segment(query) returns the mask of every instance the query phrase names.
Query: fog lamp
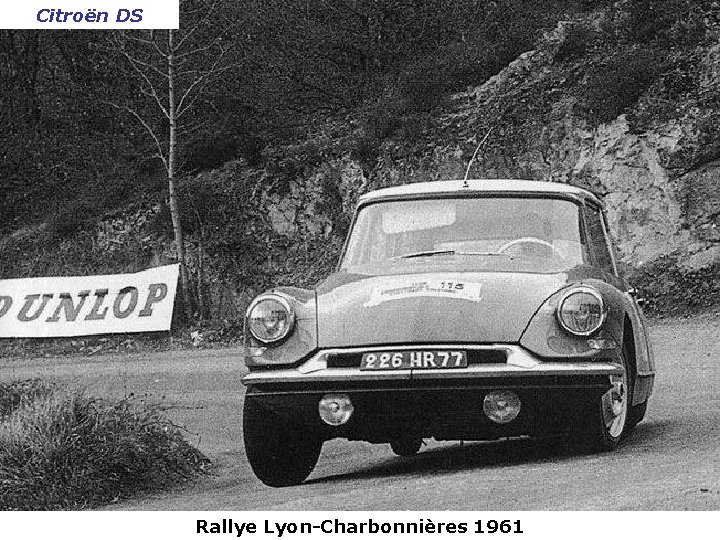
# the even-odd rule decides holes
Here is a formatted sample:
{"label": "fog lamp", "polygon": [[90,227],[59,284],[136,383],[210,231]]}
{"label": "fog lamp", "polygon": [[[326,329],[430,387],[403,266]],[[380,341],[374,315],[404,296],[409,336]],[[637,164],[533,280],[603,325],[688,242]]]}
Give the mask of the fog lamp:
{"label": "fog lamp", "polygon": [[320,399],[318,407],[320,418],[326,423],[332,426],[338,426],[347,423],[354,411],[354,407],[348,395],[344,394],[326,394]]}
{"label": "fog lamp", "polygon": [[484,399],[483,406],[483,410],[486,416],[495,423],[502,424],[506,424],[512,421],[518,416],[521,406],[520,398],[515,392],[509,391],[495,391],[487,394]]}

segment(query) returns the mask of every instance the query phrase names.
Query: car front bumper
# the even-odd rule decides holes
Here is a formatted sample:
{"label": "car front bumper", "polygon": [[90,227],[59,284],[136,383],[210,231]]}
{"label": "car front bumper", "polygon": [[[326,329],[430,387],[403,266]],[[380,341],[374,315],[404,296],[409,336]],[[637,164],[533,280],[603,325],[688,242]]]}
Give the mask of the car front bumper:
{"label": "car front bumper", "polygon": [[[294,385],[299,384],[358,382],[418,380],[447,380],[515,378],[558,376],[602,376],[621,375],[624,370],[617,350],[606,351],[608,357],[600,360],[577,359],[573,361],[548,361],[536,357],[520,346],[514,345],[466,345],[458,346],[436,345],[423,345],[421,346],[402,346],[368,347],[349,349],[331,349],[320,351],[298,367],[265,369],[249,372],[243,379],[244,384],[250,386],[272,384]],[[390,350],[461,349],[469,351],[498,351],[504,353],[505,361],[500,363],[481,363],[458,369],[419,369],[377,370],[364,371],[357,367],[328,367],[328,359],[337,354],[361,354],[367,352]]]}
{"label": "car front bumper", "polygon": [[[406,347],[411,350],[460,348],[470,351],[503,351],[505,362],[475,364],[459,369],[413,369],[368,371],[355,367],[328,367],[328,360],[337,354],[359,354],[399,347],[376,347],[320,351],[297,367],[252,371],[242,379],[248,387],[246,399],[256,400],[257,404],[293,422],[298,422],[324,439],[339,437],[377,442],[392,441],[407,433],[439,439],[489,439],[501,437],[566,431],[591,414],[603,393],[611,387],[611,378],[624,374],[621,359],[610,354],[602,360],[547,361],[535,357],[518,345],[436,346]],[[499,425],[489,420],[483,412],[483,398],[489,392],[500,389],[514,391],[521,400],[521,413],[511,423]],[[353,402],[354,411],[350,421],[340,426],[329,426],[318,417],[318,401],[328,393],[344,393]]]}

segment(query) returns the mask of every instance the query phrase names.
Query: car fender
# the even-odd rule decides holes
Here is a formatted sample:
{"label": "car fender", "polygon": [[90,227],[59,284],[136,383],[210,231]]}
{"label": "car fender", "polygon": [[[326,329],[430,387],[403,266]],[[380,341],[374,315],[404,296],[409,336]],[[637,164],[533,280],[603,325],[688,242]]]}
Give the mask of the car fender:
{"label": "car fender", "polygon": [[244,357],[246,365],[250,370],[265,367],[298,363],[310,356],[317,348],[317,305],[315,291],[293,287],[277,287],[262,294],[274,294],[285,298],[293,308],[295,317],[295,327],[285,339],[275,344],[264,344],[255,339],[249,331],[246,323],[244,330]]}
{"label": "car fender", "polygon": [[[520,345],[542,358],[557,360],[580,358],[618,361],[625,336],[625,319],[629,320],[633,330],[635,358],[630,360],[633,364],[635,392],[633,398],[633,404],[637,404],[647,399],[652,390],[653,363],[648,346],[642,314],[631,296],[603,280],[591,278],[587,278],[567,284],[554,293],[544,302],[530,321],[521,338]],[[590,337],[575,336],[565,331],[558,322],[556,312],[560,300],[565,293],[575,287],[582,285],[590,286],[596,289],[602,296],[606,312],[606,318],[601,328]],[[596,349],[589,346],[590,339],[612,339],[618,346],[612,349]]]}
{"label": "car fender", "polygon": [[645,318],[635,299],[627,291],[622,294],[625,312],[633,333],[635,364],[635,380],[633,400],[633,405],[639,404],[647,400],[652,393],[655,374],[655,364],[651,346],[647,333]]}

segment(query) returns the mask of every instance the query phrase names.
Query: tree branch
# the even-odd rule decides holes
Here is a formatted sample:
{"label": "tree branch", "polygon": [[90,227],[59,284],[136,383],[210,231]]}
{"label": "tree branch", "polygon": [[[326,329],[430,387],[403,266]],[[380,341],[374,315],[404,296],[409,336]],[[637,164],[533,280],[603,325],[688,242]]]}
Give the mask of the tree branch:
{"label": "tree branch", "polygon": [[119,110],[122,110],[127,112],[136,118],[139,122],[146,130],[153,140],[158,151],[157,157],[160,158],[166,171],[169,170],[167,158],[164,156],[162,144],[156,134],[147,122],[141,116],[137,111],[125,105],[121,105],[107,101],[103,101],[101,102]]}
{"label": "tree branch", "polygon": [[[210,7],[205,10],[204,16],[199,19],[194,26],[187,31],[185,35],[175,47],[173,52],[181,50],[184,45],[200,26],[206,22],[211,14],[214,14],[215,10],[218,0],[214,0]],[[192,12],[183,12],[187,14]]]}
{"label": "tree branch", "polygon": [[154,86],[147,75],[135,63],[135,59],[128,54],[124,49],[120,49],[121,54],[126,58],[133,69],[145,82],[147,85],[150,93],[145,95],[154,98],[157,104],[165,116],[169,119],[169,114],[167,108],[165,107],[160,99]]}
{"label": "tree branch", "polygon": [[153,71],[166,79],[168,78],[168,75],[156,67],[152,65],[142,61],[134,57],[130,57],[128,54],[128,59],[132,62],[139,65],[147,68]]}
{"label": "tree branch", "polygon": [[225,54],[224,50],[216,59],[211,67],[201,76],[196,79],[186,90],[183,94],[178,104],[177,111],[178,111],[177,118],[180,118],[192,105],[193,101],[189,101],[187,105],[185,105],[186,100],[190,99],[194,89],[200,84],[203,91],[211,79],[218,76],[232,67],[230,65],[219,68],[219,64],[223,61]]}
{"label": "tree branch", "polygon": [[[155,49],[161,56],[166,57],[168,52],[162,50],[157,40],[153,39],[147,40],[149,39],[144,39],[136,37],[129,33],[125,35],[127,39],[147,45],[152,45]],[[151,31],[151,37],[154,37],[154,33]]]}

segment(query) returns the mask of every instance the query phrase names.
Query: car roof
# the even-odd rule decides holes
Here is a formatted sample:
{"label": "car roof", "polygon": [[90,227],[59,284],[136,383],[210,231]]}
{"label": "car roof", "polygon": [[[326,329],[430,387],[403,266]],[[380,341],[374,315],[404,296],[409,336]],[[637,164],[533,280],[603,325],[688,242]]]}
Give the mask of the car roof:
{"label": "car roof", "polygon": [[413,183],[371,191],[361,196],[359,202],[361,204],[386,199],[398,199],[423,197],[427,195],[448,195],[476,193],[557,195],[571,198],[581,202],[590,201],[602,207],[602,202],[593,194],[586,190],[563,183],[509,179],[474,179],[465,181],[459,180]]}

